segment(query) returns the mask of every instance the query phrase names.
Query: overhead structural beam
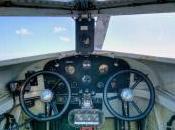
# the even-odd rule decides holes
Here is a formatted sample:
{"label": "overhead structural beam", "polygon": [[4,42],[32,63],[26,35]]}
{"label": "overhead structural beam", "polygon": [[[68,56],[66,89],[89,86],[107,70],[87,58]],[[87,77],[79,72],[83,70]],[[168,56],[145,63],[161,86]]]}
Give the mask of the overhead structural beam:
{"label": "overhead structural beam", "polygon": [[[78,10],[78,8],[76,7],[74,2],[66,2],[50,1],[40,0],[36,1],[22,0],[0,0],[0,15],[3,16],[54,16],[76,16],[81,13],[86,13],[82,11],[84,10]],[[95,16],[106,15],[110,16],[121,15],[145,14],[158,13],[164,13],[175,12],[175,0],[147,0],[143,1],[135,0],[126,0],[122,1],[114,1],[110,2],[106,1],[95,2],[94,8],[89,8],[87,9],[89,14],[90,13]],[[153,2],[148,2],[148,1],[152,1]]]}
{"label": "overhead structural beam", "polygon": [[67,1],[69,2],[64,1],[66,2],[62,1],[64,2],[53,0],[0,0],[0,6],[3,7],[19,7],[23,8],[21,7],[32,8],[45,8],[50,9],[48,8],[53,9],[61,9],[70,10],[74,7],[74,3],[72,2]]}
{"label": "overhead structural beam", "polygon": [[73,3],[71,2],[61,2],[57,1],[43,0],[0,0],[0,16],[72,16],[72,11]]}
{"label": "overhead structural beam", "polygon": [[104,42],[106,36],[109,23],[110,19],[110,16],[99,16],[97,19],[95,29],[95,36],[94,45],[96,50],[101,50],[103,46]]}
{"label": "overhead structural beam", "polygon": [[90,13],[94,14],[99,15],[101,14],[106,15],[116,16],[114,15],[126,15],[141,14],[145,14],[160,13],[164,13],[175,12],[175,2],[171,2],[173,3],[169,3],[153,4],[146,4],[135,6],[137,5],[129,6],[124,6],[112,8],[109,8],[97,10],[94,10]]}
{"label": "overhead structural beam", "polygon": [[65,17],[72,16],[72,12],[68,10],[63,10],[53,9],[49,9],[33,8],[26,8],[10,7],[0,7],[0,16],[63,16]]}

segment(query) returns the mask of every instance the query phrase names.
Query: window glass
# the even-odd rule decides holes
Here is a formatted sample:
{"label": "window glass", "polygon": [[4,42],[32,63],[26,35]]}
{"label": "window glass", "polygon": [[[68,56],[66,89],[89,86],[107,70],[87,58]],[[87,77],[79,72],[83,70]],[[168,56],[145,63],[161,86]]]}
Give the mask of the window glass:
{"label": "window glass", "polygon": [[74,37],[75,39],[74,33],[75,35],[74,28],[74,20],[70,18],[58,17],[0,17],[0,60],[4,60],[8,59],[24,57],[38,55],[57,52],[73,50],[75,49],[75,42]]}
{"label": "window glass", "polygon": [[108,30],[103,47],[103,50],[117,51],[120,52],[132,53],[148,55],[154,56],[165,57],[171,57],[175,58],[175,13],[165,13],[163,14],[156,14],[134,15],[128,15],[111,17]]}

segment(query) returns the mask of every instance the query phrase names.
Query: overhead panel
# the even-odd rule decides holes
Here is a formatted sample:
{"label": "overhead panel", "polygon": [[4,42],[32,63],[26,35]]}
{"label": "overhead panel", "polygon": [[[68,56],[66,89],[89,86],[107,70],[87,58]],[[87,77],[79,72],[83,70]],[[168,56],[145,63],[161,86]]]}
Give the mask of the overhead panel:
{"label": "overhead panel", "polygon": [[[0,3],[0,15],[8,15],[8,16],[12,15],[16,15],[18,16],[23,15],[27,15],[32,16],[39,15],[60,16],[74,16],[81,13],[90,13],[96,16],[103,15],[130,15],[135,14],[156,13],[175,12],[175,0],[1,0]],[[48,10],[48,14],[47,12],[46,10]]]}
{"label": "overhead panel", "polygon": [[96,10],[93,10],[92,13],[94,14],[113,15],[111,16],[118,15],[124,15],[141,14],[145,14],[158,13],[162,13],[175,12],[175,0],[99,0],[95,2],[96,8]]}
{"label": "overhead panel", "polygon": [[69,0],[63,0],[65,1],[57,0],[1,0],[0,3],[0,15],[3,16],[71,16],[72,12],[71,11],[74,5],[74,3]]}

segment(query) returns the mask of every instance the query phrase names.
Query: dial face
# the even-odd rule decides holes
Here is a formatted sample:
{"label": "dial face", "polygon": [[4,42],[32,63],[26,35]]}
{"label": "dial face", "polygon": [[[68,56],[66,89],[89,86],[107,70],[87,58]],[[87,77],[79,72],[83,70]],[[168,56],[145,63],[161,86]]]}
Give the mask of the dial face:
{"label": "dial face", "polygon": [[91,67],[91,62],[89,60],[85,60],[82,65],[84,69],[90,69]]}
{"label": "dial face", "polygon": [[102,82],[98,82],[97,85],[98,88],[103,88],[104,87],[104,83]]}
{"label": "dial face", "polygon": [[114,88],[112,89],[117,88],[117,83],[116,79],[113,79],[111,82],[111,87]]}
{"label": "dial face", "polygon": [[107,64],[101,64],[99,67],[99,71],[102,75],[103,74],[107,73],[109,68]]}
{"label": "dial face", "polygon": [[66,73],[70,75],[73,75],[75,72],[75,67],[72,65],[67,65],[65,68]]}
{"label": "dial face", "polygon": [[85,83],[89,83],[87,84],[91,83],[92,79],[90,75],[84,75],[82,78],[82,82]]}

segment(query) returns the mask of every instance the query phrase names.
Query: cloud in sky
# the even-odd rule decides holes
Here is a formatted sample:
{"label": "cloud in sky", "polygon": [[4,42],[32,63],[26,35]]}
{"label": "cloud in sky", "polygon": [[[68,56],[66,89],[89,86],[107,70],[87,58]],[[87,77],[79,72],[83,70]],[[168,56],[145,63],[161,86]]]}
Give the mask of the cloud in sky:
{"label": "cloud in sky", "polygon": [[32,32],[31,32],[26,28],[21,28],[17,30],[16,29],[16,34],[22,36],[27,36],[32,34]]}
{"label": "cloud in sky", "polygon": [[66,31],[67,29],[63,27],[59,26],[54,26],[53,31],[55,32],[53,33],[58,33]]}
{"label": "cloud in sky", "polygon": [[59,39],[64,42],[70,42],[72,40],[68,37],[64,36],[59,36]]}

